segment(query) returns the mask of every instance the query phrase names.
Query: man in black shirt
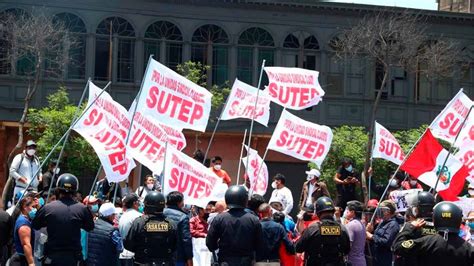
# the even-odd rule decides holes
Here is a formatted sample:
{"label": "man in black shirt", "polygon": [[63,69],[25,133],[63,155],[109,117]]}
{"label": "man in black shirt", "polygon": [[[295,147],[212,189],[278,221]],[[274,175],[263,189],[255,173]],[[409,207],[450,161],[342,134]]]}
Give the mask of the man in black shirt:
{"label": "man in black shirt", "polygon": [[[60,170],[59,168],[56,168],[57,164],[57,160],[51,160],[48,166],[48,170],[43,175],[40,191],[48,191],[50,185],[52,181],[53,183],[52,189],[54,189],[56,186],[56,182],[53,182],[56,180],[52,180],[53,175],[58,178],[58,174]],[[56,174],[53,173],[56,171]]]}
{"label": "man in black shirt", "polygon": [[255,215],[248,213],[244,210],[247,204],[248,197],[247,190],[242,186],[232,186],[225,192],[225,200],[230,210],[217,215],[214,219],[209,229],[206,239],[206,244],[210,251],[213,252],[219,249],[218,258],[218,262],[225,265],[225,263],[230,266],[249,266],[253,263],[255,252],[260,244],[262,236],[262,228],[258,219]]}
{"label": "man in black shirt", "polygon": [[75,201],[73,196],[77,190],[78,184],[78,180],[74,175],[65,173],[58,178],[57,189],[59,193],[59,199],[50,203],[39,209],[35,217],[32,222],[32,226],[36,231],[46,226],[48,235],[48,241],[45,246],[45,257],[44,265],[71,266],[76,266],[81,257],[80,228],[90,232],[94,227],[93,217],[89,209],[84,205]]}
{"label": "man in black shirt", "polygon": [[356,185],[359,184],[359,175],[353,167],[353,164],[351,160],[347,158],[344,158],[341,163],[341,165],[338,169],[334,177],[334,180],[336,184],[337,194],[337,206],[341,207],[344,210],[348,201],[357,200],[356,193]]}

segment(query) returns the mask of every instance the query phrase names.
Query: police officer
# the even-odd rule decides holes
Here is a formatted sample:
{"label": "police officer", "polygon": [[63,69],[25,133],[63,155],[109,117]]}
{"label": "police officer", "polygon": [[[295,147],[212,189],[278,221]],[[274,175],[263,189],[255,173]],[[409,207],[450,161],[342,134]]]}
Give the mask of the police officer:
{"label": "police officer", "polygon": [[225,200],[229,210],[218,215],[214,218],[207,235],[206,240],[206,244],[210,251],[213,252],[219,249],[218,258],[219,265],[238,266],[248,266],[252,265],[255,252],[262,238],[262,228],[258,218],[254,215],[245,211],[248,199],[248,194],[246,188],[242,186],[232,186],[225,192]]}
{"label": "police officer", "polygon": [[433,214],[433,221],[437,234],[424,236],[420,238],[416,238],[418,230],[425,225],[424,219],[418,219],[405,226],[394,241],[393,249],[396,255],[416,259],[419,265],[428,265],[432,266],[441,265],[471,266],[474,265],[474,248],[460,237],[458,235],[462,219],[462,212],[460,208],[451,202],[440,202],[434,207]]}
{"label": "police officer", "polygon": [[320,220],[319,222],[315,222],[303,231],[301,238],[296,243],[296,252],[300,253],[305,252],[305,265],[312,265],[319,266],[319,265],[330,266],[345,265],[345,256],[350,252],[350,240],[346,230],[341,224],[335,221],[333,217],[335,210],[333,202],[330,198],[323,196],[318,199],[315,203],[315,211]]}
{"label": "police officer", "polygon": [[43,227],[47,228],[48,238],[44,252],[45,256],[44,265],[59,265],[63,266],[76,265],[81,258],[80,228],[90,232],[94,227],[93,217],[89,209],[84,205],[75,201],[72,196],[77,192],[78,184],[78,180],[73,174],[65,173],[58,178],[56,192],[59,196],[57,200],[47,204],[43,208],[39,209],[35,217],[32,222],[32,226],[36,231]]}
{"label": "police officer", "polygon": [[144,203],[144,215],[134,220],[124,243],[125,248],[130,251],[135,253],[135,265],[161,265],[166,266],[174,265],[173,256],[177,246],[178,237],[176,224],[171,220],[167,218],[163,215],[163,210],[165,206],[165,198],[162,193],[155,191],[151,191],[145,196]]}

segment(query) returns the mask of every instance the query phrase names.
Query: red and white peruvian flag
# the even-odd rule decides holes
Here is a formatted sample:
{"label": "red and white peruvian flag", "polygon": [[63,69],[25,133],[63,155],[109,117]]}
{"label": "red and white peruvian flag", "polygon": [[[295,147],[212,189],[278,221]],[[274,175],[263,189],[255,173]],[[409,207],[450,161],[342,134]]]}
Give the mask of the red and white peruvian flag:
{"label": "red and white peruvian flag", "polygon": [[444,149],[434,137],[428,128],[426,132],[413,152],[409,156],[405,163],[401,165],[401,169],[407,172],[430,187],[434,188],[441,171],[442,173],[440,179],[435,189],[444,200],[456,201],[459,194],[462,190],[466,179],[469,175],[468,169],[453,155],[449,155],[448,159],[443,169],[441,169],[449,153],[448,151]]}

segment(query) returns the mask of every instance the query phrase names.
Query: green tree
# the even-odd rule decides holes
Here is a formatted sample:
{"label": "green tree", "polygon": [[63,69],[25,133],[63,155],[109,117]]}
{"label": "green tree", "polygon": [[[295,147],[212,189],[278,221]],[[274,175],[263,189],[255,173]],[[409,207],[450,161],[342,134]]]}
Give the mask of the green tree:
{"label": "green tree", "polygon": [[[204,65],[199,62],[188,61],[184,63],[177,66],[177,72],[191,81],[207,89],[207,84],[208,82],[206,73],[211,66]],[[216,112],[221,108],[222,108],[225,101],[230,92],[229,83],[227,80],[225,83],[219,86],[217,85],[212,85],[210,91],[213,95],[212,100],[212,109]]]}
{"label": "green tree", "polygon": [[[40,109],[30,109],[28,117],[31,126],[28,131],[31,136],[38,142],[38,154],[40,158],[44,158],[67,130],[71,124],[77,107],[70,103],[68,92],[65,87],[60,87],[55,93],[51,94],[47,97],[48,101],[48,106]],[[79,176],[90,176],[95,174],[99,166],[99,161],[93,149],[83,137],[72,131],[68,141],[65,147],[63,157],[60,164],[61,169]],[[63,145],[61,143],[52,155],[51,159],[56,159]],[[84,109],[84,104],[81,109]]]}

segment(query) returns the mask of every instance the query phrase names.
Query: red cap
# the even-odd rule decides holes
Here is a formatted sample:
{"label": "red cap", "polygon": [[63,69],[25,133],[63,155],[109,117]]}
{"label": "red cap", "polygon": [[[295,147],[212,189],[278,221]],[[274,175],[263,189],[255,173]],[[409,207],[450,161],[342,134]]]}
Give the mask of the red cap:
{"label": "red cap", "polygon": [[83,199],[83,204],[88,205],[93,205],[98,203],[98,198],[97,198],[94,196],[88,196]]}
{"label": "red cap", "polygon": [[367,202],[367,207],[377,207],[379,203],[377,199],[372,199]]}

